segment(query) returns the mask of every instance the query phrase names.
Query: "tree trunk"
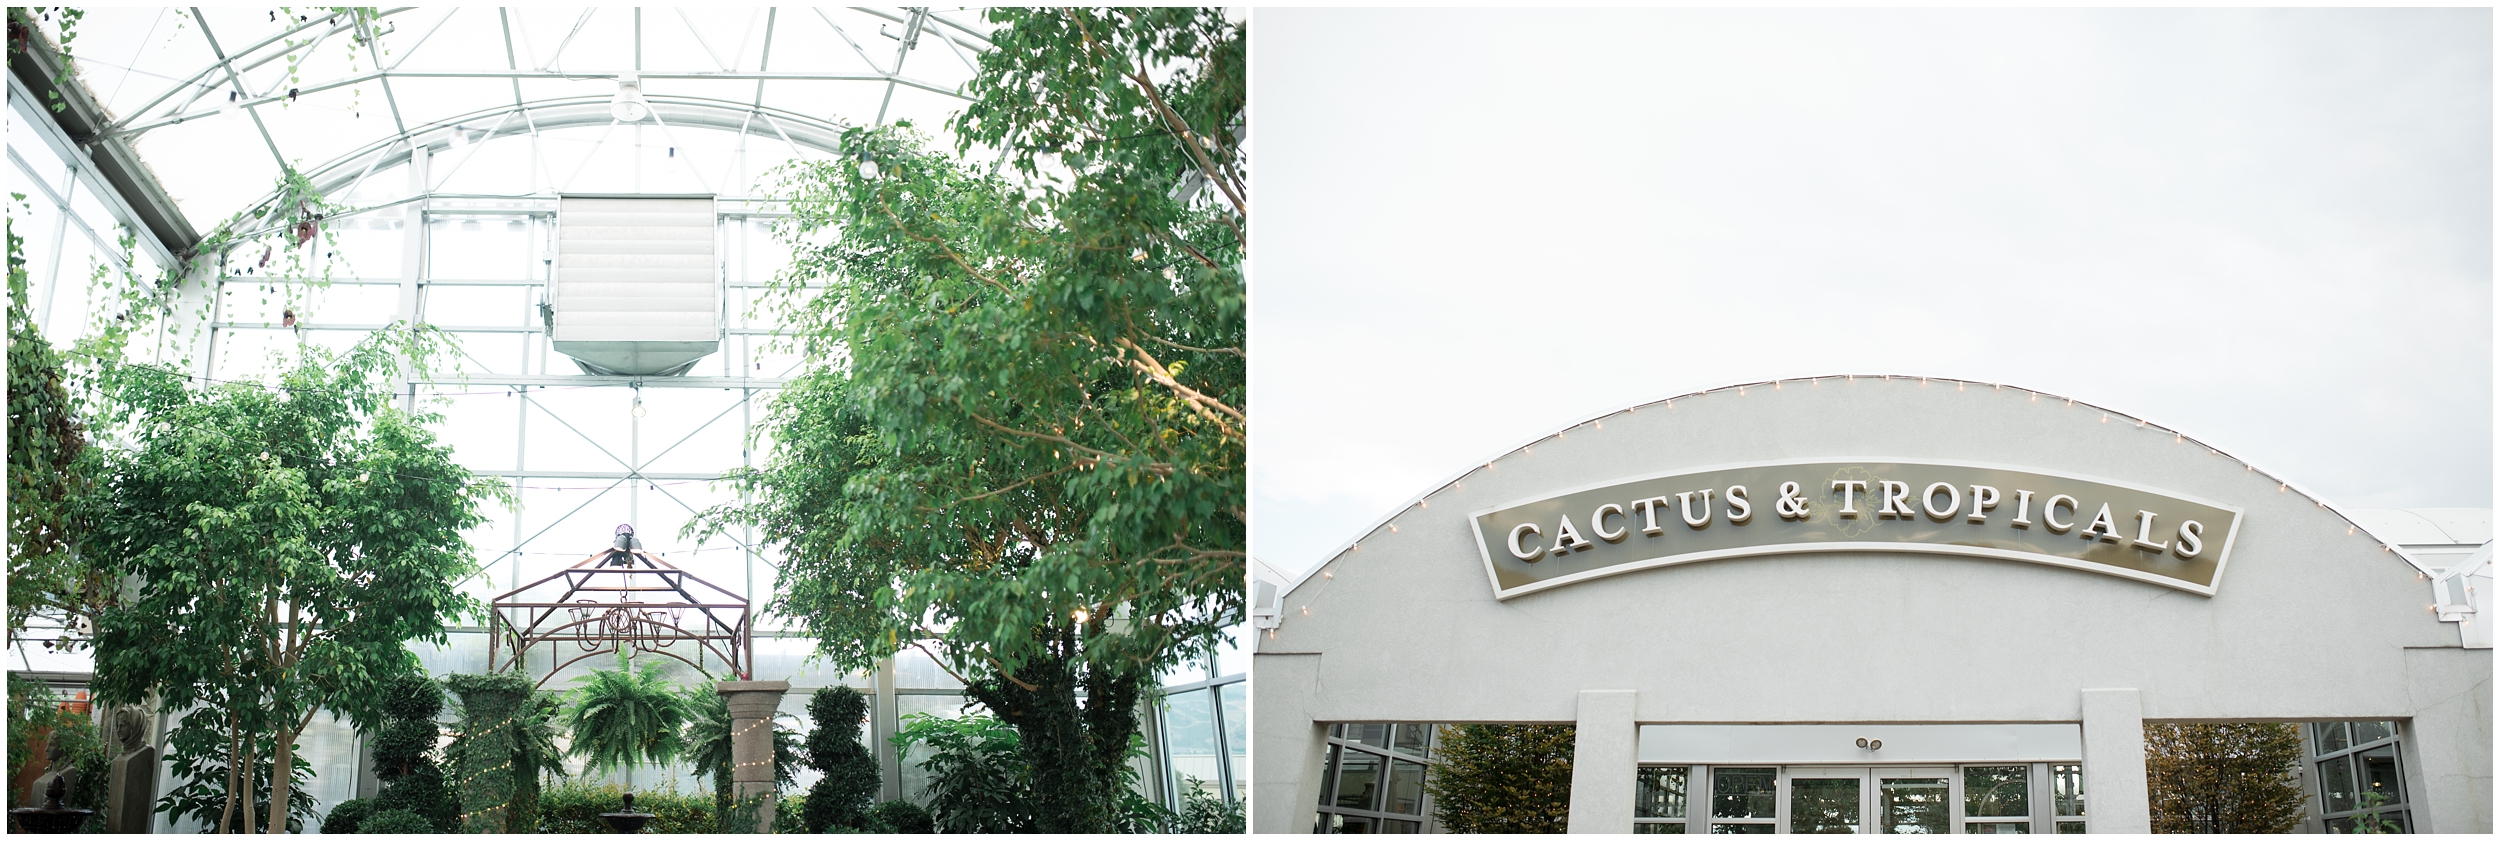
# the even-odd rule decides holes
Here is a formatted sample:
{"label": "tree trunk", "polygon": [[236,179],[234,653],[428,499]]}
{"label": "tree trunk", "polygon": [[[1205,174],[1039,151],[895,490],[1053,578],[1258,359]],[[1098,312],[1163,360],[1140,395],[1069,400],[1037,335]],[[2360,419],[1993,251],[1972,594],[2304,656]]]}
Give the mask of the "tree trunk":
{"label": "tree trunk", "polygon": [[258,793],[254,771],[256,767],[256,746],[247,732],[241,740],[244,746],[243,759],[241,766],[241,834],[257,834],[256,813],[252,808],[251,795]]}
{"label": "tree trunk", "polygon": [[273,760],[272,789],[267,824],[270,834],[281,834],[286,832],[291,784],[292,745],[300,733],[281,730],[278,734]]}
{"label": "tree trunk", "polygon": [[[996,675],[967,685],[967,692],[1018,731],[1020,753],[1031,769],[1033,833],[1113,833],[1122,831],[1120,769],[1136,727],[1136,706],[1143,684],[1136,676],[1079,668],[1064,657],[1030,659],[1015,671],[1016,677],[1035,687],[1030,691]],[[1082,703],[1076,698],[1080,687],[1086,696]]]}
{"label": "tree trunk", "polygon": [[216,830],[216,834],[226,834],[231,831],[240,786],[237,781],[237,775],[244,766],[242,755],[242,735],[237,715],[230,712],[227,719],[230,734],[229,767],[229,776],[225,787],[226,803]]}

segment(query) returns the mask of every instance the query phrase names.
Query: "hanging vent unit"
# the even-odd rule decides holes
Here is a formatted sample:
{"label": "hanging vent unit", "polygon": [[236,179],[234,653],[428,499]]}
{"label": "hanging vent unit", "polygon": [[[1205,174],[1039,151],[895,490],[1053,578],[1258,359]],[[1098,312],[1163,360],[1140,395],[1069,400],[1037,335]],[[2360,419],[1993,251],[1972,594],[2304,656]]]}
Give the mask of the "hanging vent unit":
{"label": "hanging vent unit", "polygon": [[573,358],[586,373],[599,375],[675,376],[718,350],[722,341],[713,196],[562,196],[559,201],[554,271],[544,315],[554,350]]}

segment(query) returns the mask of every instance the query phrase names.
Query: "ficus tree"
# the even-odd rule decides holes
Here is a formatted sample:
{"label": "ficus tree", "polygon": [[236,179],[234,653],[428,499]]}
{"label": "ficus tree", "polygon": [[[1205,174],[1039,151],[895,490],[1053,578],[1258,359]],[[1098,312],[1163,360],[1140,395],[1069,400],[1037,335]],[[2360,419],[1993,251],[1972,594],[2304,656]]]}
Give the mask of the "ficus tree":
{"label": "ficus tree", "polygon": [[2296,774],[2302,755],[2297,724],[2268,722],[2150,724],[2145,727],[2145,765],[2153,831],[2157,833],[2290,833],[2303,819],[2307,799]]}
{"label": "ficus tree", "polygon": [[[405,365],[426,366],[448,348],[438,332],[401,325],[377,332],[342,353],[309,346],[271,382],[196,385],[176,372],[136,365],[109,366],[98,376],[125,445],[112,449],[92,504],[86,550],[106,575],[135,584],[96,620],[96,694],[107,703],[140,703],[153,694],[168,708],[207,707],[185,718],[213,730],[226,778],[219,830],[284,826],[295,775],[272,774],[265,822],[252,809],[259,765],[291,768],[296,739],[317,714],[344,716],[366,730],[378,722],[385,680],[417,669],[410,640],[445,641],[444,626],[479,609],[457,586],[476,567],[461,531],[482,523],[481,507],[509,491],[460,467],[426,427],[438,418],[393,406],[392,384]],[[202,746],[177,742],[176,754]]]}
{"label": "ficus tree", "polygon": [[778,450],[766,467],[739,475],[753,501],[708,511],[697,530],[752,522],[790,558],[774,608],[806,625],[834,661],[858,669],[905,646],[921,646],[966,679],[968,693],[1016,729],[1034,780],[1038,832],[1110,831],[1122,822],[1118,778],[1143,696],[1170,665],[1208,653],[1243,615],[1246,406],[1242,259],[1247,246],[1247,157],[1242,148],[1244,26],[1211,9],[993,10],[997,24],[947,153],[907,126],[846,131],[843,160],[796,163],[779,174],[795,261],[775,282],[786,325],[813,365],[782,391],[769,421]]}

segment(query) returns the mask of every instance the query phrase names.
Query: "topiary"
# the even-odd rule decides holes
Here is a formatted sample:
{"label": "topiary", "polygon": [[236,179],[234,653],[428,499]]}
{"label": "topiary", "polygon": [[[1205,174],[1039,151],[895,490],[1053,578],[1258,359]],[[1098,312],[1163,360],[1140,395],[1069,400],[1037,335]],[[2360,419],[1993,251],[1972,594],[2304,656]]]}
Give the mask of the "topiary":
{"label": "topiary", "polygon": [[444,707],[441,685],[423,675],[410,673],[384,681],[383,722],[373,741],[375,776],[385,784],[374,800],[374,811],[406,810],[429,822],[432,832],[453,833],[458,827],[460,807],[434,753],[441,734],[434,718]]}
{"label": "topiary", "polygon": [[362,798],[356,798],[343,801],[334,806],[322,822],[320,828],[322,834],[358,834],[360,824],[374,813],[374,801]]}
{"label": "topiary", "polygon": [[911,801],[898,799],[878,803],[872,811],[874,818],[885,826],[889,832],[900,834],[934,834],[936,830],[933,818],[928,811]]}
{"label": "topiary", "polygon": [[860,726],[867,713],[867,700],[853,688],[836,686],[816,691],[811,698],[807,709],[814,725],[806,740],[810,763],[824,775],[810,790],[801,815],[809,833],[825,833],[838,826],[856,830],[872,828],[874,819],[869,810],[880,787],[875,759],[860,740]]}
{"label": "topiary", "polygon": [[416,834],[435,834],[440,832],[431,821],[415,812],[402,809],[390,809],[376,812],[364,819],[360,826],[360,834],[389,834],[393,835]]}

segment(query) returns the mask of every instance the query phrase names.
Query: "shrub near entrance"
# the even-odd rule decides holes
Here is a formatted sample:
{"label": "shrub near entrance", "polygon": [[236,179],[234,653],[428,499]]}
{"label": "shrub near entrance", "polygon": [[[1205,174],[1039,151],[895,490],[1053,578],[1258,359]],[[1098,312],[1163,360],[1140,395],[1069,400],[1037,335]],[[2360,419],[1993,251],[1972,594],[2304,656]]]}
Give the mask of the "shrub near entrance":
{"label": "shrub near entrance", "polygon": [[1566,725],[1457,725],[1442,727],[1433,751],[1440,761],[1426,780],[1442,830],[1454,833],[1560,833],[1566,830],[1570,807],[1574,728]]}

